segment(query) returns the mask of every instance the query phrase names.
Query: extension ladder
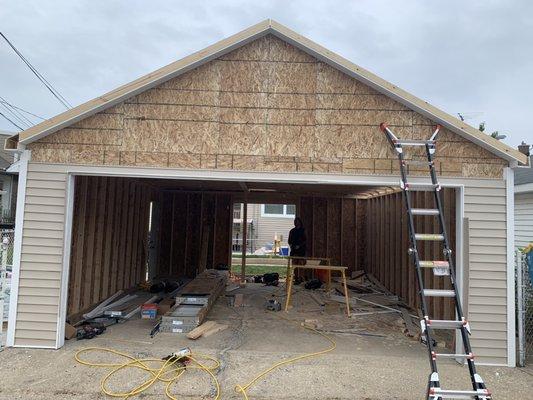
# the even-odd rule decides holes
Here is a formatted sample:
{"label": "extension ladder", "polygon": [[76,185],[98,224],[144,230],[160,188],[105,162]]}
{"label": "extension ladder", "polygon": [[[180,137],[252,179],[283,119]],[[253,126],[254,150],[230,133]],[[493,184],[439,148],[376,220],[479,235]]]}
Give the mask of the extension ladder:
{"label": "extension ladder", "polygon": [[[396,137],[387,124],[383,123],[379,126],[387,136],[388,140],[398,155],[400,166],[401,179],[400,186],[403,192],[408,216],[410,243],[409,253],[415,265],[423,318],[420,322],[422,333],[425,337],[428,350],[431,372],[428,382],[426,400],[456,399],[467,399],[488,400],[492,398],[476,369],[469,339],[470,327],[464,316],[456,286],[455,268],[447,234],[440,193],[441,187],[437,179],[434,158],[437,137],[441,126],[437,126],[429,140],[402,140]],[[473,390],[446,390],[441,388],[436,361],[443,358],[466,359]],[[460,331],[464,350],[464,354],[437,353],[433,345],[432,332],[438,329],[451,329]],[[426,301],[428,297],[454,298],[457,320],[433,320],[428,314]],[[445,261],[420,260],[417,248],[418,241],[437,241],[442,243]],[[425,288],[422,268],[432,268],[435,276],[447,276],[451,281],[451,290]],[[427,183],[408,183],[407,178],[407,166],[411,163],[428,165],[431,182]],[[411,192],[416,190],[433,191],[436,206],[432,209],[411,208]],[[419,233],[415,232],[414,218],[425,216],[437,217],[439,221],[440,233]],[[410,161],[405,159],[403,147],[417,146],[425,148],[427,161]]]}

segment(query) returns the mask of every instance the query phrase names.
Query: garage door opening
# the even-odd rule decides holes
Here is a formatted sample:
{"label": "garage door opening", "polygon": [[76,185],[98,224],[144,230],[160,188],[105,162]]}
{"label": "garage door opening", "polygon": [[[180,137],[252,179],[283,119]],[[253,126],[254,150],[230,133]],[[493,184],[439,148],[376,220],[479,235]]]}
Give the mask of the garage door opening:
{"label": "garage door opening", "polygon": [[[304,223],[307,239],[306,257],[327,258],[331,264],[346,267],[348,276],[363,271],[377,281],[383,289],[414,310],[419,309],[414,267],[409,259],[407,219],[402,194],[398,188],[384,186],[263,182],[205,181],[112,177],[76,176],[72,228],[72,239],[68,287],[67,320],[71,325],[83,320],[83,316],[120,290],[129,293],[136,288],[148,288],[155,283],[166,281],[182,285],[207,270],[228,268],[241,262],[243,243],[247,244],[247,256],[268,245],[259,241],[261,227],[255,220],[270,214],[284,219],[288,226],[279,224],[269,229],[267,235],[278,240],[281,249],[285,248],[293,218],[297,215]],[[441,193],[452,248],[455,248],[456,216],[455,189],[445,188]],[[429,308],[435,318],[452,319],[454,315],[452,299],[436,298],[429,302]],[[420,247],[421,259],[438,260],[444,258],[437,244],[427,243]],[[437,220],[424,217],[416,221],[417,232],[438,233]],[[414,192],[413,207],[431,208],[433,193]],[[435,288],[447,289],[428,268],[425,278]],[[245,221],[248,226],[247,238],[243,240],[242,228]],[[148,300],[154,295],[148,292],[139,301]],[[271,269],[283,276],[284,267]],[[237,283],[241,272],[239,267],[234,271]],[[258,216],[254,217],[249,207],[256,207]],[[225,302],[223,293],[220,301]],[[245,262],[252,264],[245,256]]]}

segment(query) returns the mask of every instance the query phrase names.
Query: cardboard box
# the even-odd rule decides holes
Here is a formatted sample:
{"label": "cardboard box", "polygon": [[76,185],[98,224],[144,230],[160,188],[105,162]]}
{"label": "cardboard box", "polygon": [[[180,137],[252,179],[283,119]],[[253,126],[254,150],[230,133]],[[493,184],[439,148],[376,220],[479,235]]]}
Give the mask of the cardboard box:
{"label": "cardboard box", "polygon": [[65,337],[68,341],[69,340],[76,337],[77,335],[77,328],[74,327],[68,323],[65,323]]}

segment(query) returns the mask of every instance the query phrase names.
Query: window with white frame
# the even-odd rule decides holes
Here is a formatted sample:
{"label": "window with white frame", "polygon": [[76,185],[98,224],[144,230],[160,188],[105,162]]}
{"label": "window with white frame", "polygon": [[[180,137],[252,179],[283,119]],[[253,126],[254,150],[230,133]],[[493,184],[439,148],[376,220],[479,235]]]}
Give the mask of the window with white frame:
{"label": "window with white frame", "polygon": [[293,218],[295,217],[296,207],[294,204],[262,204],[261,209],[261,217],[270,217]]}

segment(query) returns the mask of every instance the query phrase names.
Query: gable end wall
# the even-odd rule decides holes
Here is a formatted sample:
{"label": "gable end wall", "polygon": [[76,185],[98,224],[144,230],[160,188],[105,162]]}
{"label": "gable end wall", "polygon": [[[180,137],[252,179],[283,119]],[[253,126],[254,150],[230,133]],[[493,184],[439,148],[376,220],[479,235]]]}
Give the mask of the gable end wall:
{"label": "gable end wall", "polygon": [[[29,145],[33,161],[72,164],[143,166],[177,168],[361,174],[397,174],[396,157],[378,126],[386,121],[400,138],[427,138],[432,132],[435,123],[369,87],[271,35],[267,35],[226,55],[72,125]],[[436,159],[438,172],[445,176],[501,178],[506,161],[444,128],[439,139]],[[413,158],[423,158],[422,152],[414,152]]]}

